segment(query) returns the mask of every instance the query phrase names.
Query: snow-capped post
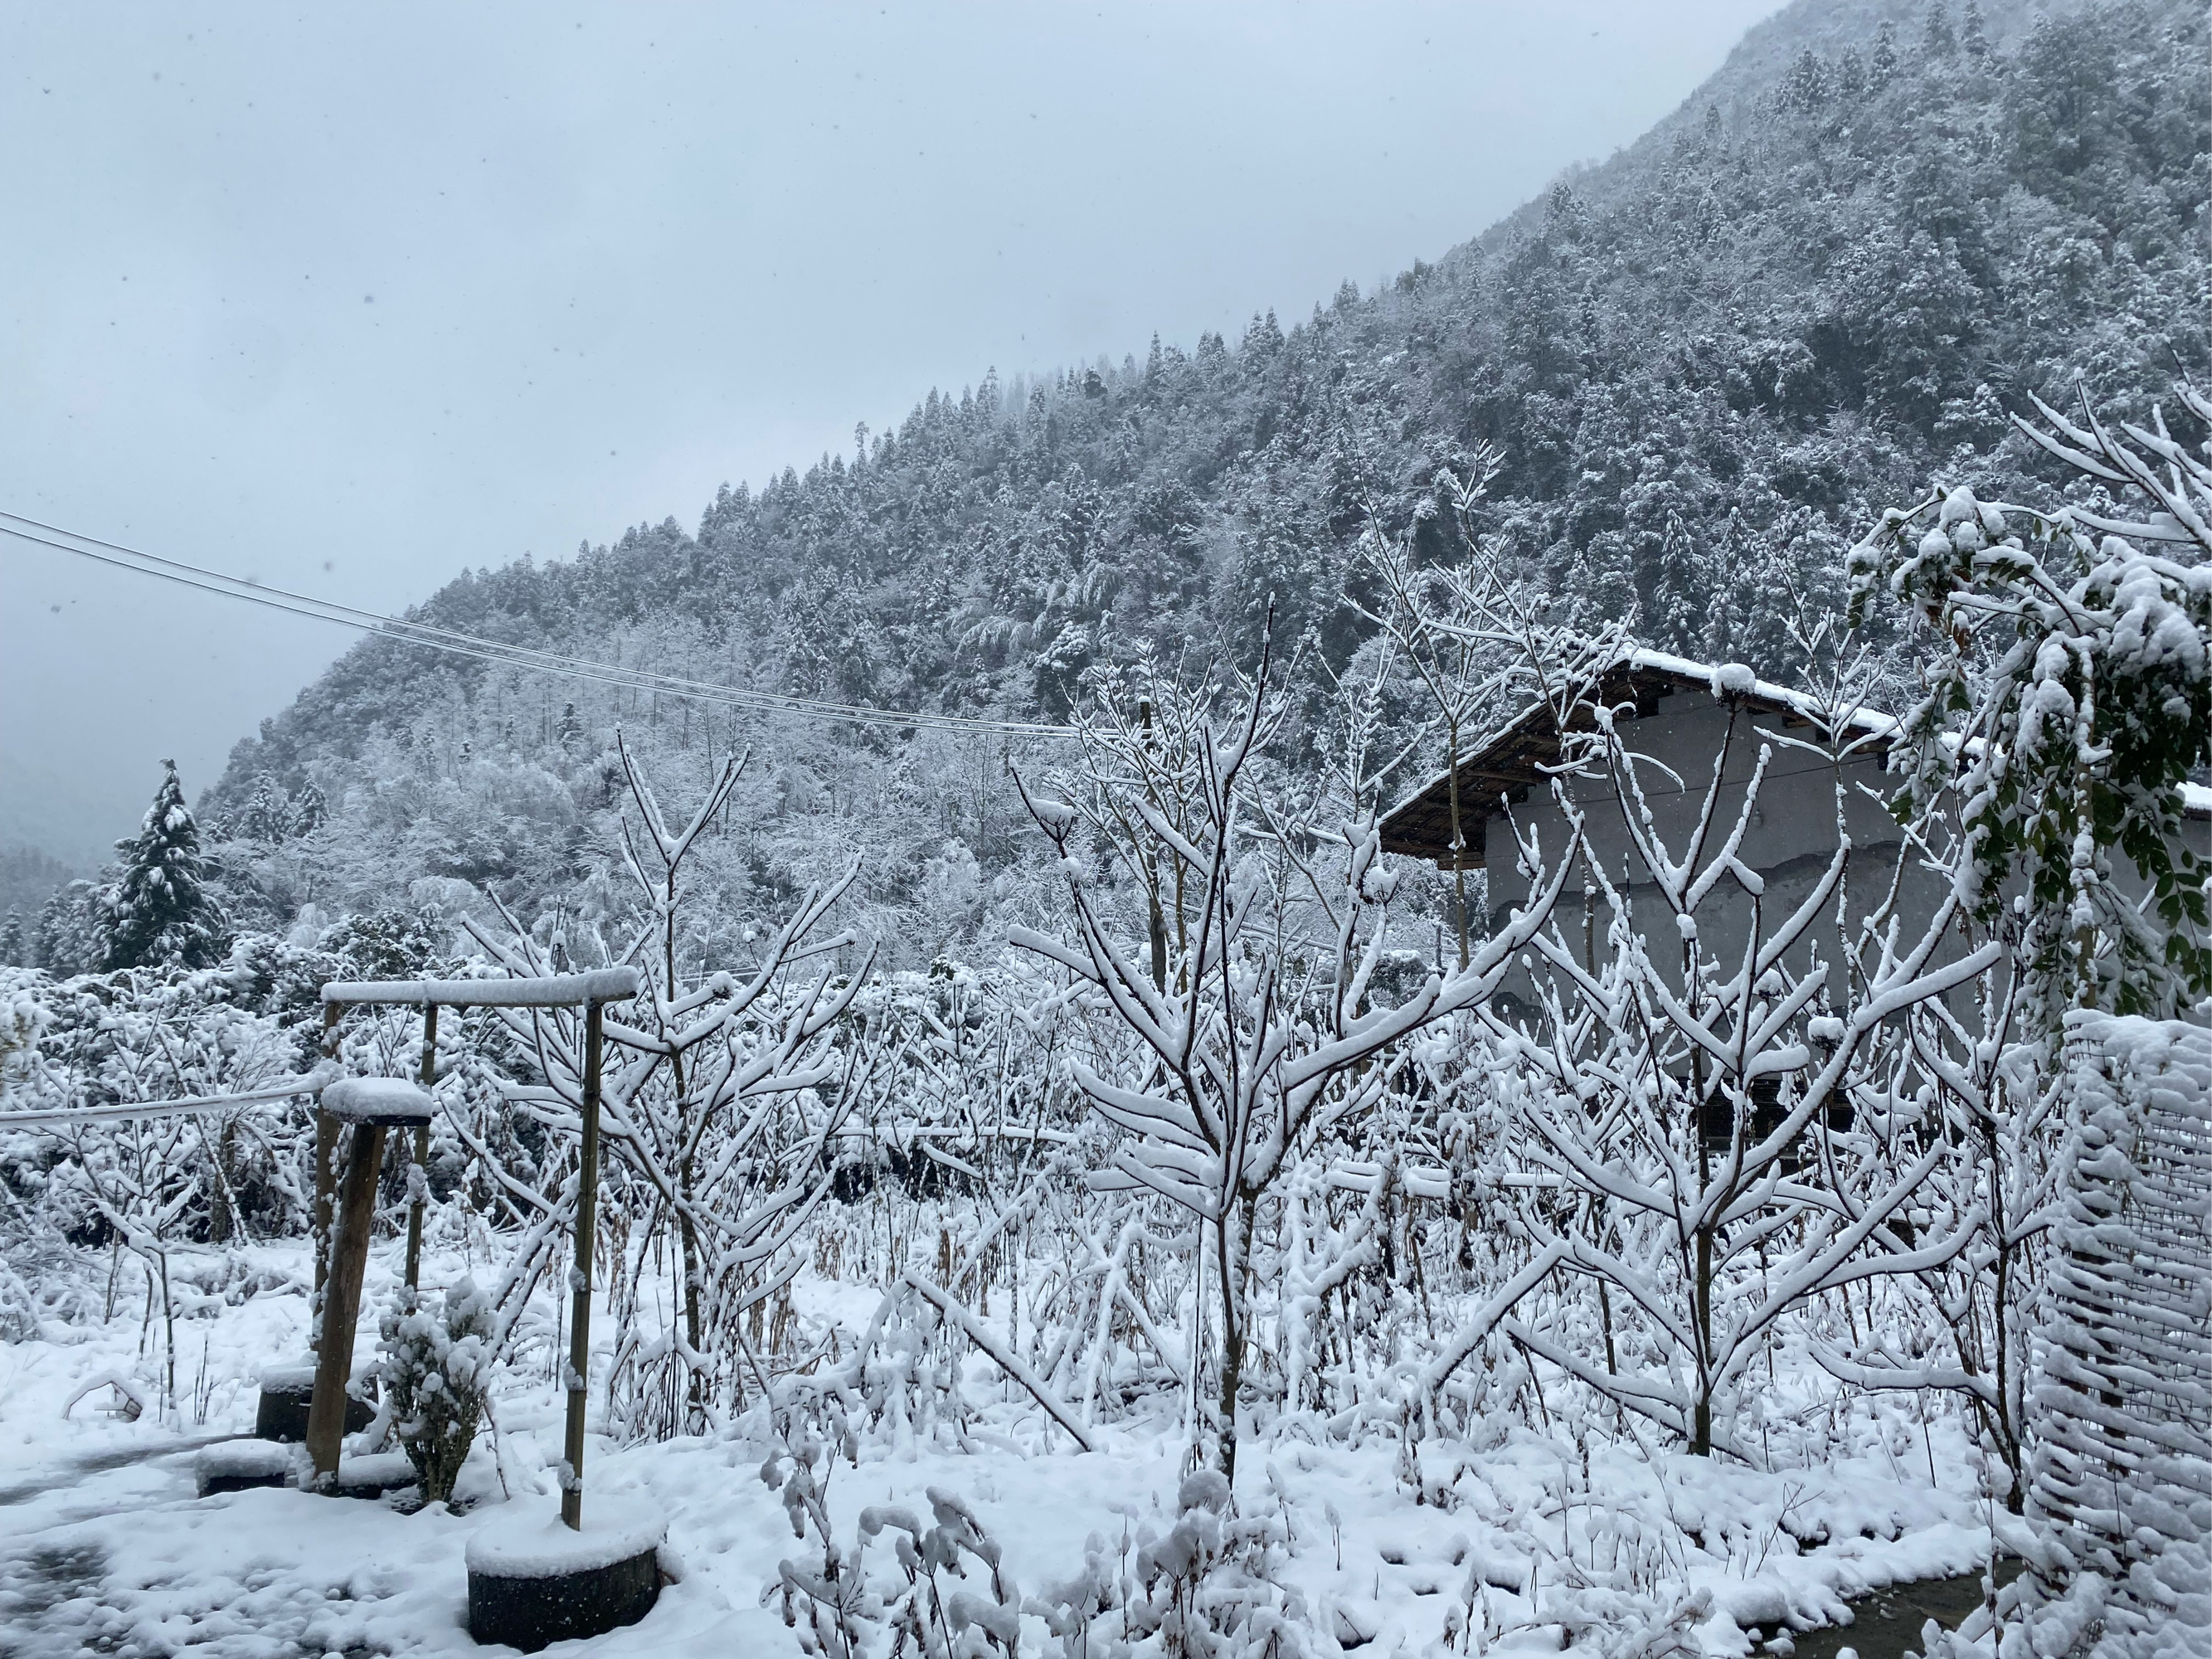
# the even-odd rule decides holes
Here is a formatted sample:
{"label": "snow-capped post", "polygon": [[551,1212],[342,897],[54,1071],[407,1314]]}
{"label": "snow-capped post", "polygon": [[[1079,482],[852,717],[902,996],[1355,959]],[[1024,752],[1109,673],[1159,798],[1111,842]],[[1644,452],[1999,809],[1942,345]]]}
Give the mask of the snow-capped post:
{"label": "snow-capped post", "polygon": [[593,1000],[586,1003],[581,1125],[574,1233],[574,1264],[571,1277],[572,1304],[561,1511],[562,1522],[572,1530],[580,1530],[585,1428],[589,1371],[589,1319],[595,1230],[603,1054],[603,1002]]}
{"label": "snow-capped post", "polygon": [[[324,1289],[328,1273],[332,1205],[335,1191],[333,1164],[337,1125],[318,1109],[314,1151],[312,1250],[313,1278],[310,1331],[310,1351],[319,1350]],[[338,1023],[343,1011],[339,1003],[325,1001],[320,1057],[325,1061],[335,1060],[339,1052]]]}
{"label": "snow-capped post", "polygon": [[314,1490],[337,1491],[362,1279],[374,1218],[376,1191],[387,1127],[427,1125],[431,1103],[428,1095],[403,1079],[339,1079],[323,1088],[319,1111],[324,1120],[350,1128],[325,1280],[314,1386],[307,1431]]}
{"label": "snow-capped post", "polygon": [[[429,1148],[429,1130],[427,1120],[415,1130],[413,1165],[409,1175],[410,1197],[404,1284],[410,1290],[419,1288],[420,1264],[428,1188],[427,1167]],[[423,1038],[418,1079],[420,1087],[427,1093],[434,1085],[438,1018],[438,1004],[426,1001],[423,1007]]]}

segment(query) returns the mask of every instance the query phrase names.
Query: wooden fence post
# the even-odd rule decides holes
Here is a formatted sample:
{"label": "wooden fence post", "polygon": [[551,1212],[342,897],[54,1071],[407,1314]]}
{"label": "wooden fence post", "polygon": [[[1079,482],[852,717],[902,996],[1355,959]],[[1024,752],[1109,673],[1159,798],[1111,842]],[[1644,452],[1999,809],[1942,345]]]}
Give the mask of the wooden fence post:
{"label": "wooden fence post", "polygon": [[[427,1163],[429,1147],[429,1129],[427,1123],[416,1127],[414,1135],[414,1170],[409,1179],[415,1190],[410,1200],[405,1259],[404,1283],[410,1290],[419,1288],[419,1275],[427,1189]],[[432,1001],[424,1004],[424,1027],[418,1082],[427,1092],[434,1084],[439,1004]]]}
{"label": "wooden fence post", "polygon": [[[337,1124],[316,1102],[313,1209],[311,1217],[313,1288],[311,1299],[310,1349],[319,1352],[325,1282],[328,1277],[334,1182],[333,1166]],[[336,1059],[339,1045],[337,1026],[343,1009],[337,1002],[325,1002],[320,1052],[323,1060]]]}
{"label": "wooden fence post", "polygon": [[345,1408],[363,1273],[374,1222],[376,1190],[384,1147],[385,1125],[375,1121],[353,1125],[325,1285],[316,1378],[306,1440],[313,1462],[314,1486],[326,1490],[335,1485],[343,1440]]}
{"label": "wooden fence post", "polygon": [[572,1306],[565,1445],[566,1468],[562,1502],[562,1519],[570,1528],[580,1530],[586,1411],[588,1385],[590,1309],[595,1233],[602,1059],[602,1003],[595,999],[586,1003],[582,1128],[578,1177],[574,1266],[571,1279]]}

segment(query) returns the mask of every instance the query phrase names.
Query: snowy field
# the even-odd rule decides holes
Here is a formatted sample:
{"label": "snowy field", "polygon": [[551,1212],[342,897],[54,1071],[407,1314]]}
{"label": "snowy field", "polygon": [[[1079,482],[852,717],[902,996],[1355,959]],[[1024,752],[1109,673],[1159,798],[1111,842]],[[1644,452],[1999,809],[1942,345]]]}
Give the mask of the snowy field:
{"label": "snowy field", "polygon": [[[1978,1569],[1988,1555],[1987,1516],[1953,1419],[1868,1407],[1834,1411],[1835,1386],[1784,1367],[1768,1394],[1773,1440],[1808,1416],[1850,1455],[1796,1468],[1780,1449],[1766,1474],[1616,1438],[1609,1425],[1498,1422],[1492,1443],[1423,1444],[1419,1502],[1395,1436],[1314,1444],[1293,1435],[1247,1444],[1235,1498],[1240,1513],[1282,1523],[1272,1576],[1305,1600],[1316,1651],[1558,1650],[1665,1651],[1668,1625],[1709,1653],[1750,1651],[1752,1638],[1846,1618],[1842,1601],[1876,1586]],[[127,1421],[108,1410],[116,1375],[149,1389],[157,1343],[139,1349],[143,1309],[128,1297],[106,1324],[49,1327],[42,1338],[0,1349],[0,1651],[11,1655],[295,1655],[466,1651],[465,1543],[509,1502],[554,1510],[561,1402],[546,1377],[504,1371],[496,1391],[497,1432],[481,1433],[450,1510],[262,1490],[195,1498],[196,1449],[252,1430],[258,1368],[301,1351],[307,1316],[305,1250],[276,1246],[236,1253],[232,1300],[210,1295],[180,1327],[179,1413]],[[893,1427],[862,1442],[828,1479],[829,1506],[843,1542],[864,1505],[896,1504],[927,1513],[930,1487],[958,1493],[1005,1549],[1005,1569],[1025,1593],[1077,1577],[1089,1555],[1115,1569],[1174,1523],[1186,1434],[1172,1407],[1096,1426],[1097,1452],[1078,1453],[984,1358],[967,1361],[968,1421],[922,1435]],[[778,1561],[805,1552],[759,1468],[771,1446],[757,1413],[711,1435],[624,1448],[595,1438],[586,1466],[592,1495],[647,1494],[668,1516],[672,1583],[644,1623],[582,1645],[599,1654],[798,1655],[779,1610]],[[809,1276],[799,1304],[808,1326],[866,1323],[873,1293]],[[368,1306],[389,1295],[398,1258],[381,1250],[371,1265]],[[1047,1651],[1044,1621],[1024,1620],[1024,1651]]]}

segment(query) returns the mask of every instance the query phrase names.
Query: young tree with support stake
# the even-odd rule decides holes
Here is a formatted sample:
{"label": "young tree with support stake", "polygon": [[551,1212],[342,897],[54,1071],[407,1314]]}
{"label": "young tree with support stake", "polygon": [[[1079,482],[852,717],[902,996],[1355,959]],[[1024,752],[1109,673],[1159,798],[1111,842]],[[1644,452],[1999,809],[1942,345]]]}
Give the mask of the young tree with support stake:
{"label": "young tree with support stake", "polygon": [[[614,1051],[605,1068],[604,1136],[622,1183],[641,1198],[646,1217],[629,1259],[615,1262],[611,1296],[626,1328],[614,1364],[633,1428],[659,1435],[700,1431],[757,1360],[744,1352],[743,1314],[788,1279],[787,1248],[830,1188],[837,1136],[870,1092],[865,1069],[881,1056],[866,1044],[839,1045],[840,1025],[867,975],[824,969],[805,985],[792,984],[793,968],[859,942],[849,932],[818,938],[858,870],[805,894],[742,975],[700,969],[688,988],[678,951],[684,928],[683,865],[736,784],[742,762],[732,757],[683,830],[672,831],[626,745],[617,746],[642,835],[624,823],[623,859],[646,903],[624,959],[640,972],[641,995],[625,1019],[602,1022],[601,1040]],[[513,1104],[565,1135],[581,1123],[586,1060],[572,1022],[502,1016],[544,1081],[507,1091]],[[667,1238],[679,1277],[673,1297],[678,1324],[648,1358],[636,1321],[651,1293],[645,1274],[656,1234]],[[518,975],[550,972],[549,952],[510,917],[507,937],[472,921],[465,925],[489,956]],[[516,1194],[524,1208],[542,1210],[556,1200]]]}

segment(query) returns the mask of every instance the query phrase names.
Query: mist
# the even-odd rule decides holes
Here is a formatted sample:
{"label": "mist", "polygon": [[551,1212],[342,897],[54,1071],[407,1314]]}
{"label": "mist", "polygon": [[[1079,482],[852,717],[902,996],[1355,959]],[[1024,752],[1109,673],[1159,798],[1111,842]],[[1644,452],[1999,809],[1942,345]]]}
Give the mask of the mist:
{"label": "mist", "polygon": [[[759,481],[896,422],[926,392],[1190,341],[1273,307],[1288,325],[1350,278],[1364,289],[1477,233],[1569,166],[1626,143],[1686,96],[1773,0],[1540,4],[1141,7],[9,7],[0,27],[0,506],[81,532],[381,611],[420,601],[462,568],[557,556],[672,514],[689,525],[722,482]],[[0,838],[88,867],[133,825],[171,756],[196,793],[229,750],[352,641],[350,633],[0,540]]]}

